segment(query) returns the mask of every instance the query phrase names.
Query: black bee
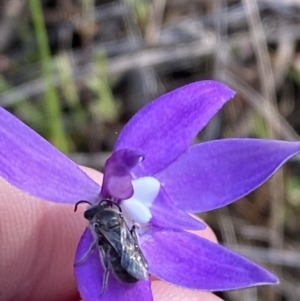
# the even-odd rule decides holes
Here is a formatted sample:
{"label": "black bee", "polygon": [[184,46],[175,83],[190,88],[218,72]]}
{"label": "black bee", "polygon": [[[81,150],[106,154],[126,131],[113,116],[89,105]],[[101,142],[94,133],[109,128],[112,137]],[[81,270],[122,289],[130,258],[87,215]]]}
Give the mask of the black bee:
{"label": "black bee", "polygon": [[[96,247],[98,247],[99,251],[105,271],[101,295],[105,292],[108,282],[108,278],[111,271],[120,280],[126,283],[134,283],[140,280],[145,280],[149,278],[148,264],[138,244],[138,239],[135,226],[130,229],[126,223],[119,205],[107,199],[105,199],[98,204],[91,207],[85,211],[84,216],[88,221],[96,239],[79,263],[85,260],[91,251]],[[81,201],[76,204],[75,209],[76,212],[77,204],[87,201]]]}

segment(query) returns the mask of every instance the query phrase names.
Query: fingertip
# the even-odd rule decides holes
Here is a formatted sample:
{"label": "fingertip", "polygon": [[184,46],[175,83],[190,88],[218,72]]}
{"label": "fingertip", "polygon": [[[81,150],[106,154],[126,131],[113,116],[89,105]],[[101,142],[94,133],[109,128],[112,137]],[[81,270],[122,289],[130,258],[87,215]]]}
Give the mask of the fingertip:
{"label": "fingertip", "polygon": [[103,174],[96,170],[89,167],[81,166],[79,166],[90,178],[100,185],[102,184],[103,176]]}
{"label": "fingertip", "polygon": [[[188,231],[204,238],[213,242],[218,243],[217,237],[216,236],[212,229],[207,225],[205,226],[207,226],[204,230],[190,231]],[[201,219],[200,220],[203,222]]]}
{"label": "fingertip", "polygon": [[0,221],[1,240],[0,251],[0,271],[1,295],[4,300],[76,300],[78,296],[77,287],[73,273],[73,263],[75,250],[81,234],[84,230],[86,224],[80,209],[77,213],[73,213],[73,205],[56,204],[35,198],[15,188],[0,178],[0,209],[2,214]]}

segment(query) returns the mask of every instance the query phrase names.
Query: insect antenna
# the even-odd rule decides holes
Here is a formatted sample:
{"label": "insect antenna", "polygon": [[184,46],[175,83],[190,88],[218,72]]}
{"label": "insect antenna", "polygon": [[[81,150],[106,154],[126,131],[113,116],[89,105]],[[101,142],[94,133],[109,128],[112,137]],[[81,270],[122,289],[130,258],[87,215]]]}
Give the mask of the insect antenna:
{"label": "insect antenna", "polygon": [[79,201],[75,204],[74,211],[75,213],[77,211],[78,205],[82,203],[86,203],[92,206],[92,203],[89,202],[85,200],[81,200]]}
{"label": "insect antenna", "polygon": [[108,204],[106,205],[112,207],[114,206],[118,208],[121,213],[122,211],[122,209],[119,204],[116,203],[108,199],[102,199],[104,200],[100,201],[99,205],[103,203],[104,203]]}

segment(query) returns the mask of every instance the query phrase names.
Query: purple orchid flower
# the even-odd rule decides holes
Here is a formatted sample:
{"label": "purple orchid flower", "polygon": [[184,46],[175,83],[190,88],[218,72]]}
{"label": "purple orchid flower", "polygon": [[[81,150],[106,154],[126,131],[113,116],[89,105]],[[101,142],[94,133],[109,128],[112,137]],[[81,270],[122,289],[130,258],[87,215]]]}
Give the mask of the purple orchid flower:
{"label": "purple orchid flower", "polygon": [[[191,145],[195,136],[224,104],[233,97],[234,92],[224,85],[213,81],[202,81],[185,86],[160,97],[143,108],[130,120],[118,137],[112,155],[106,162],[102,187],[95,183],[75,164],[32,130],[5,110],[0,107],[0,176],[16,187],[34,196],[53,202],[75,204],[82,199],[96,205],[104,198],[109,198],[121,207],[127,222],[143,225],[138,231],[140,247],[148,262],[150,274],[176,285],[196,290],[213,291],[231,290],[253,286],[278,283],[278,279],[266,270],[235,253],[217,244],[185,231],[205,228],[204,224],[190,216],[190,213],[207,211],[225,206],[244,196],[258,187],[268,179],[291,157],[300,151],[300,143],[258,139],[224,139]],[[104,269],[96,249],[90,253],[85,261],[75,266],[75,272],[81,297],[86,301],[99,300],[104,276]],[[112,273],[108,280],[108,287],[100,300],[153,300],[150,280],[141,280],[133,284],[121,283]],[[75,258],[76,263],[84,256],[94,240],[91,230],[87,227],[79,243]]]}

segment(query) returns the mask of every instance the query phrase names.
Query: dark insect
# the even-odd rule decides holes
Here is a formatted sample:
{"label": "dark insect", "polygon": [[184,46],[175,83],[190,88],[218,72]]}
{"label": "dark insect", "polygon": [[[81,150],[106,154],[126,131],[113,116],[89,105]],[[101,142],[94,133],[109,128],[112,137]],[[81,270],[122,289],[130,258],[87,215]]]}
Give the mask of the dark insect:
{"label": "dark insect", "polygon": [[[101,295],[104,293],[107,287],[110,272],[111,270],[118,279],[126,283],[133,283],[139,280],[145,280],[149,278],[148,265],[146,260],[138,244],[138,239],[135,226],[130,229],[126,223],[119,205],[109,200],[105,199],[98,204],[93,206],[85,211],[84,216],[89,222],[96,238],[88,251],[80,261],[79,263],[85,260],[92,250],[96,247],[98,247],[105,271]],[[75,206],[75,212],[78,204],[87,201],[80,201]]]}

